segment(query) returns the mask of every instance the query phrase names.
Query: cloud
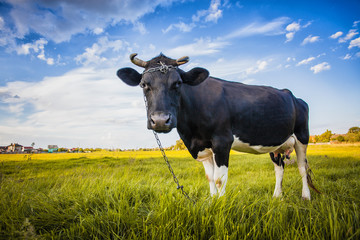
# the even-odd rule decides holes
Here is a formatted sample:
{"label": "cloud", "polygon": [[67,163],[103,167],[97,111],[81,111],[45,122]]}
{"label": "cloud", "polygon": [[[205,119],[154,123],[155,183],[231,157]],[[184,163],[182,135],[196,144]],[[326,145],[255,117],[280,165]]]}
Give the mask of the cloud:
{"label": "cloud", "polygon": [[316,74],[326,70],[330,70],[331,68],[332,67],[328,64],[330,63],[324,62],[322,63],[321,63],[311,67],[310,70],[314,72],[314,74]]}
{"label": "cloud", "polygon": [[330,38],[335,39],[336,39],[343,35],[343,32],[339,31],[334,34],[330,36]]}
{"label": "cloud", "polygon": [[357,35],[358,35],[358,33],[356,29],[353,29],[349,30],[349,31],[345,37],[339,39],[339,43],[343,43],[348,41],[349,40],[350,40]]}
{"label": "cloud", "polygon": [[265,71],[270,71],[274,69],[271,65],[272,59],[261,59],[255,60],[247,58],[245,59],[240,59],[234,58],[236,59],[221,58],[216,61],[212,62],[206,62],[200,66],[210,70],[210,74],[217,77],[232,81],[247,82],[251,78],[253,83],[254,77],[255,75]]}
{"label": "cloud", "polygon": [[98,35],[104,32],[104,29],[99,27],[96,27],[93,31],[94,34]]}
{"label": "cloud", "polygon": [[286,35],[286,39],[285,43],[292,41],[294,37],[296,32],[298,32],[301,28],[305,28],[309,26],[312,22],[310,21],[306,24],[302,26],[300,24],[300,19],[298,22],[294,22],[286,26],[285,30],[287,31]]}
{"label": "cloud", "polygon": [[314,43],[320,40],[319,37],[320,36],[314,36],[310,35],[304,39],[301,45],[305,45],[309,43]]}
{"label": "cloud", "polygon": [[44,61],[49,65],[53,65],[54,63],[54,59],[52,58],[47,58],[45,55],[45,45],[49,42],[43,38],[42,38],[38,40],[37,40],[32,43],[28,43],[17,46],[17,48],[15,49],[18,55],[28,55],[32,53],[30,52],[33,52],[37,54],[37,58]]}
{"label": "cloud", "polygon": [[[5,117],[0,118],[0,131],[3,138],[8,139],[30,139],[44,146],[50,144],[49,139],[56,144],[68,147],[82,145],[93,147],[114,146],[118,147],[145,146],[154,143],[151,133],[146,136],[146,116],[141,89],[128,87],[121,80],[116,77],[117,68],[103,68],[99,69],[86,67],[73,70],[61,76],[53,77],[46,77],[38,82],[10,82],[0,88],[0,95],[1,103],[0,114]],[[145,133],[141,137],[134,136],[134,132]],[[125,138],[132,135],[132,139]],[[108,137],[110,132],[112,138]]]}
{"label": "cloud", "polygon": [[4,19],[0,16],[0,30],[3,30],[5,25],[5,23]]}
{"label": "cloud", "polygon": [[354,47],[356,47],[360,48],[360,37],[358,38],[357,38],[351,41],[349,47],[348,48],[350,49]]}
{"label": "cloud", "polygon": [[[181,21],[178,23],[174,24],[170,24],[167,28],[162,30],[163,33],[167,33],[172,30],[177,29],[181,31],[182,32],[191,32],[193,28],[195,28],[197,24],[196,23],[200,21],[207,22],[212,22],[217,23],[218,19],[222,18],[223,11],[220,9],[221,5],[221,0],[211,0],[209,8],[205,10],[198,10],[196,14],[192,16],[192,22],[188,24]],[[225,1],[224,5],[228,4]]]}
{"label": "cloud", "polygon": [[285,35],[286,37],[286,41],[284,42],[288,42],[292,41],[295,35],[295,32],[290,32]]}
{"label": "cloud", "polygon": [[229,44],[228,42],[220,40],[214,40],[201,38],[196,40],[194,41],[196,42],[176,47],[172,49],[165,51],[167,55],[172,56],[182,56],[184,55],[195,56],[210,55],[218,52],[227,45]]}
{"label": "cloud", "polygon": [[296,66],[304,65],[308,64],[312,61],[315,60],[315,57],[310,57],[308,58],[303,60],[299,62],[298,62]]}
{"label": "cloud", "polygon": [[188,24],[185,23],[180,21],[179,23],[175,24],[170,24],[168,28],[164,30],[163,28],[162,32],[164,33],[167,33],[172,30],[176,28],[177,29],[178,29],[182,32],[190,32],[195,26],[195,24],[194,23]]}
{"label": "cloud", "polygon": [[197,14],[192,16],[192,20],[193,22],[197,22],[203,19],[206,22],[212,22],[216,23],[222,16],[223,11],[220,9],[221,5],[221,0],[211,0],[211,2],[209,8],[206,10],[201,10],[197,12]]}
{"label": "cloud", "polygon": [[145,35],[147,33],[148,33],[144,24],[138,21],[134,22],[134,28],[133,28],[134,30],[139,32],[140,34]]}
{"label": "cloud", "polygon": [[342,59],[344,60],[348,60],[351,59],[351,55],[350,54],[346,54]]}
{"label": "cloud", "polygon": [[299,31],[300,29],[300,24],[295,22],[294,22],[290,24],[286,27],[286,31],[293,32]]}
{"label": "cloud", "polygon": [[225,36],[224,39],[228,39],[240,37],[247,37],[255,35],[279,35],[284,33],[284,29],[283,26],[288,22],[289,18],[285,17],[281,17],[273,20],[269,22],[256,22],[252,23],[249,25],[240,28]]}
{"label": "cloud", "polygon": [[83,1],[63,0],[45,1],[41,0],[25,1],[18,1],[6,0],[11,6],[10,15],[14,26],[13,31],[13,37],[19,38],[23,38],[29,33],[34,32],[39,34],[47,39],[58,43],[70,40],[73,35],[90,31],[96,33],[99,29],[103,29],[110,24],[114,25],[121,23],[133,23],[135,29],[143,33],[144,29],[138,21],[141,16],[154,11],[156,7],[169,5],[175,0],[138,0],[126,1],[122,0],[118,1],[109,0],[99,1]]}
{"label": "cloud", "polygon": [[360,22],[360,20],[356,21],[353,22],[353,27],[357,27],[357,26]]}
{"label": "cloud", "polygon": [[256,66],[255,67],[251,67],[246,69],[245,72],[247,76],[250,75],[252,75],[265,70],[268,65],[268,62],[264,60],[260,60],[256,62]]}
{"label": "cloud", "polygon": [[76,56],[75,59],[78,63],[80,63],[84,65],[95,64],[97,65],[108,60],[107,58],[103,56],[104,53],[110,50],[113,52],[118,52],[123,49],[128,45],[128,43],[121,40],[117,40],[113,41],[109,40],[106,36],[98,39],[97,43],[95,43],[90,47],[85,49],[85,52],[81,54]]}

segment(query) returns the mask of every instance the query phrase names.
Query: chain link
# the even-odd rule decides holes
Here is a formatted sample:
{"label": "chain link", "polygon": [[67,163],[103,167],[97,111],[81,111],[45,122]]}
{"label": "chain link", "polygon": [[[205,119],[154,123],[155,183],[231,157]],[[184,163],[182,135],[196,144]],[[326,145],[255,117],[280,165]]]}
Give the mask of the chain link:
{"label": "chain link", "polygon": [[[171,174],[172,174],[173,179],[177,186],[178,191],[180,189],[182,194],[189,200],[194,204],[195,204],[195,200],[191,199],[187,192],[183,189],[183,185],[180,185],[179,181],[175,174],[173,169],[170,164],[168,157],[166,155],[164,148],[163,148],[160,140],[157,133],[154,130],[153,133],[154,135],[160,150],[165,161]],[[145,96],[144,94],[144,98],[146,109],[148,108],[147,101]]]}

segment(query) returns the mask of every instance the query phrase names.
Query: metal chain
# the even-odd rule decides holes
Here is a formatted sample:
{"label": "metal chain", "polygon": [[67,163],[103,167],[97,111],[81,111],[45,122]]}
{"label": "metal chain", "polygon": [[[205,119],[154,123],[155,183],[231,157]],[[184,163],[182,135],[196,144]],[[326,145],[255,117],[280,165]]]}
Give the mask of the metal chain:
{"label": "metal chain", "polygon": [[177,67],[175,66],[170,65],[166,65],[162,62],[160,61],[161,66],[158,67],[150,68],[144,71],[142,74],[149,73],[157,71],[161,71],[160,72],[165,74],[171,69],[177,69]]}
{"label": "metal chain", "polygon": [[[183,185],[180,185],[179,181],[175,174],[173,169],[170,164],[168,157],[166,155],[164,148],[163,148],[160,140],[157,133],[154,130],[153,133],[154,135],[160,150],[165,161],[171,174],[172,174],[174,182],[176,183],[178,191],[180,189],[182,194],[189,200],[195,204],[196,202],[192,199],[190,197],[187,192],[183,189]],[[148,108],[147,101],[145,96],[144,94],[144,98],[146,109]]]}

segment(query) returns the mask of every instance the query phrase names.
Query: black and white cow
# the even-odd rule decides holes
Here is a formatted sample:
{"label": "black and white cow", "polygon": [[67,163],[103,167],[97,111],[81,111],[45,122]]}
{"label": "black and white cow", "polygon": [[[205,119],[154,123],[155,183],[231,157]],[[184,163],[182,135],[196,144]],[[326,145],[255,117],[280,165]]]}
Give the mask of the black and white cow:
{"label": "black and white cow", "polygon": [[161,54],[153,59],[146,61],[136,58],[136,54],[131,54],[130,59],[136,65],[145,69],[142,74],[131,68],[123,68],[118,70],[117,74],[120,79],[130,86],[141,85],[148,104],[147,114],[148,122],[148,128],[157,132],[166,133],[176,127],[180,136],[193,158],[203,163],[210,188],[211,195],[219,194],[220,197],[224,194],[228,176],[229,154],[231,149],[242,152],[257,154],[269,153],[274,163],[276,179],[275,190],[273,196],[278,198],[282,193],[282,182],[284,170],[283,155],[288,156],[294,148],[297,156],[298,167],[303,181],[302,195],[303,199],[310,199],[310,191],[308,186],[312,187],[311,179],[307,171],[306,151],[309,138],[308,121],[308,105],[302,100],[297,98],[288,90],[280,90],[265,86],[256,86],[226,81],[209,76],[209,72],[202,68],[194,68],[187,73],[177,67],[189,61],[189,57],[183,57],[177,60],[171,59]]}

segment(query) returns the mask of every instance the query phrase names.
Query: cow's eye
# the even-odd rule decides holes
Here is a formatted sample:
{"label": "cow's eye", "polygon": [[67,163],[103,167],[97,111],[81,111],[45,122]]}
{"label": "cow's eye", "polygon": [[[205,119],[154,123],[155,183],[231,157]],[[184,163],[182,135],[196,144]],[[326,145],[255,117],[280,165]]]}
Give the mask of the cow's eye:
{"label": "cow's eye", "polygon": [[174,83],[172,87],[174,88],[172,89],[176,89],[180,87],[182,83],[181,81],[178,81]]}
{"label": "cow's eye", "polygon": [[141,82],[140,85],[141,88],[148,89],[149,88],[149,84],[145,83],[146,82]]}

